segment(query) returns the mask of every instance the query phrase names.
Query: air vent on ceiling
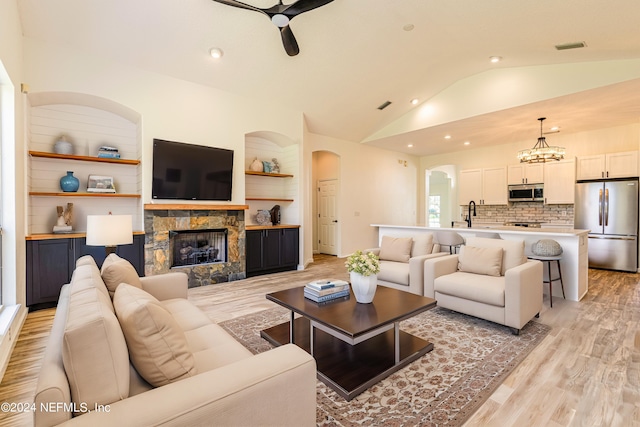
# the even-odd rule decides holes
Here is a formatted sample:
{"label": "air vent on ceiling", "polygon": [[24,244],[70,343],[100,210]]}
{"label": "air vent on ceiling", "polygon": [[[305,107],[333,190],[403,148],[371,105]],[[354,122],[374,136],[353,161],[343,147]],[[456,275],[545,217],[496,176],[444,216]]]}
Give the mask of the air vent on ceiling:
{"label": "air vent on ceiling", "polygon": [[378,107],[376,107],[380,110],[382,110],[386,108],[390,105],[391,105],[392,102],[390,101],[386,101]]}
{"label": "air vent on ceiling", "polygon": [[575,42],[573,43],[567,43],[563,44],[555,45],[556,50],[564,50],[582,48],[586,47],[586,43],[584,42]]}

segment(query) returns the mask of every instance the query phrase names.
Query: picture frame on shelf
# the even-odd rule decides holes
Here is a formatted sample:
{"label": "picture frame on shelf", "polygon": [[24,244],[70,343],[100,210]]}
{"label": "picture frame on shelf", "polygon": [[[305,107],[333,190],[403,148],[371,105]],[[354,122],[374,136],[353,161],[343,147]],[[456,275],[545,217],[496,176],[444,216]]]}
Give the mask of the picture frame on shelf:
{"label": "picture frame on shelf", "polygon": [[109,176],[93,175],[89,175],[87,183],[87,192],[92,193],[117,193],[114,185],[113,177]]}

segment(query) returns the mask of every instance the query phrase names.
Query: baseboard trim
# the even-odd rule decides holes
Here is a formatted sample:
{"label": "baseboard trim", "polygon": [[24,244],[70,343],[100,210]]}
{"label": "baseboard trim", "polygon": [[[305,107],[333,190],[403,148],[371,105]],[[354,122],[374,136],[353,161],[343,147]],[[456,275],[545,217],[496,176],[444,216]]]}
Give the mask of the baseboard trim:
{"label": "baseboard trim", "polygon": [[1,382],[8,366],[12,352],[15,347],[18,337],[26,319],[28,312],[27,308],[21,305],[5,306],[0,314],[0,382]]}

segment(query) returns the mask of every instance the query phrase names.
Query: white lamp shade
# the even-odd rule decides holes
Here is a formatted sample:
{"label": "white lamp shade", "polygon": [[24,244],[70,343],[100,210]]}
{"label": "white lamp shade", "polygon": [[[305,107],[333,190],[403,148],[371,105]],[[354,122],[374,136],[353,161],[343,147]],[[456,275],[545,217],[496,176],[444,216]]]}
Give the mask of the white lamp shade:
{"label": "white lamp shade", "polygon": [[133,244],[132,215],[87,215],[87,221],[86,245],[91,246],[114,246],[128,244]]}

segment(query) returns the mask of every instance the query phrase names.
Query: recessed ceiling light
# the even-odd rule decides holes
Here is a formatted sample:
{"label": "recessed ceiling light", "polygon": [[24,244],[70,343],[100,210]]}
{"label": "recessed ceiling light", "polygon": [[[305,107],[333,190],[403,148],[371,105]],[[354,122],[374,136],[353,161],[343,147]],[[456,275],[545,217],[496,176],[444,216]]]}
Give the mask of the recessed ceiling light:
{"label": "recessed ceiling light", "polygon": [[403,30],[409,32],[407,31],[411,31],[416,27],[412,24],[407,24],[403,26]]}
{"label": "recessed ceiling light", "polygon": [[214,48],[210,49],[210,54],[213,58],[218,59],[222,57],[224,53],[221,48]]}
{"label": "recessed ceiling light", "polygon": [[497,63],[501,61],[502,59],[502,57],[498,56],[492,56],[489,58],[491,63]]}
{"label": "recessed ceiling light", "polygon": [[407,146],[408,148],[412,148],[413,146],[413,144],[408,144]]}
{"label": "recessed ceiling light", "polygon": [[451,139],[451,135],[445,135],[444,138],[447,139]]}
{"label": "recessed ceiling light", "polygon": [[412,105],[417,105],[419,101],[417,98],[413,98],[410,102]]}
{"label": "recessed ceiling light", "polygon": [[555,132],[559,131],[560,128],[558,126],[554,126],[550,128],[550,131]]}
{"label": "recessed ceiling light", "polygon": [[465,141],[463,144],[466,146],[470,145],[470,142],[469,141]]}

